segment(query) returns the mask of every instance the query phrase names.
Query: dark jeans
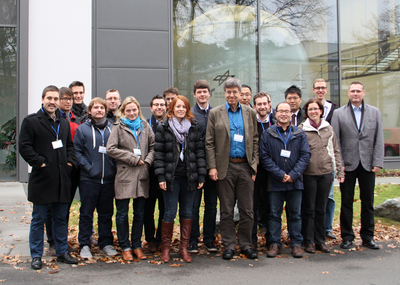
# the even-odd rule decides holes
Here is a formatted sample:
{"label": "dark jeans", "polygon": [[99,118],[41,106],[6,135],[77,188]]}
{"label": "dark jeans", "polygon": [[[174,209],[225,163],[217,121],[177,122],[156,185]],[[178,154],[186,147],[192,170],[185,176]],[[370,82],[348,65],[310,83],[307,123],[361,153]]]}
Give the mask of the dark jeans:
{"label": "dark jeans", "polygon": [[[158,183],[156,184],[157,189],[150,188],[150,193],[149,198],[146,199],[144,213],[144,224],[145,238],[147,242],[161,242],[162,218],[164,215],[165,209],[164,204],[164,200],[162,190],[158,187]],[[159,215],[157,225],[157,232],[155,229],[155,221],[154,216],[155,206],[158,198],[158,203]],[[159,193],[152,193],[153,191]]]}
{"label": "dark jeans", "polygon": [[63,254],[68,251],[68,244],[67,240],[68,232],[68,228],[66,220],[66,214],[68,211],[68,203],[52,203],[50,204],[33,204],[32,218],[30,227],[29,240],[30,249],[32,258],[38,257],[42,257],[43,253],[44,237],[44,225],[46,221],[46,217],[49,206],[52,212],[52,234],[54,241],[56,253],[58,256]]}
{"label": "dark jeans", "polygon": [[163,192],[165,207],[165,211],[163,221],[169,223],[173,223],[177,213],[178,201],[179,203],[179,215],[180,219],[192,219],[192,211],[195,191],[189,191],[188,188],[187,178],[178,178],[180,179],[175,179],[172,191],[168,189],[168,190]]}
{"label": "dark jeans", "polygon": [[[203,229],[203,242],[205,243],[214,242],[215,240],[216,216],[217,212],[217,203],[216,182],[210,179],[207,174],[203,190],[204,188],[204,200],[205,208],[204,206]],[[203,193],[202,189],[196,189],[195,194],[192,213],[193,217],[192,227],[191,232],[190,243],[198,243],[200,235],[199,218],[199,212],[201,201],[202,193]]]}
{"label": "dark jeans", "polygon": [[315,176],[307,175],[303,175],[304,190],[302,200],[302,233],[305,244],[325,244],[326,232],[325,227],[326,211],[326,207],[332,182],[332,173],[328,174]]}
{"label": "dark jeans", "polygon": [[325,228],[326,232],[332,232],[333,230],[333,225],[332,227],[335,209],[334,190],[334,183],[335,175],[335,171],[334,169],[332,175],[333,177],[330,190],[328,197],[328,200],[326,208],[326,221]]}
{"label": "dark jeans", "polygon": [[281,238],[281,217],[283,209],[283,205],[286,200],[286,210],[290,217],[289,220],[289,232],[291,240],[291,246],[298,245],[302,244],[303,238],[301,232],[302,223],[301,218],[302,190],[292,190],[288,191],[268,191],[268,198],[270,207],[269,228],[269,240],[270,244],[277,244],[280,248],[282,247]]}
{"label": "dark jeans", "polygon": [[[67,221],[67,225],[68,227],[69,220],[69,216],[70,208],[74,199],[75,194],[78,186],[79,186],[80,176],[79,168],[73,167],[71,173],[71,184],[70,193],[71,201],[69,204],[68,210],[66,214]],[[48,210],[46,218],[46,228],[47,242],[51,245],[55,244],[54,243],[52,233],[52,222],[51,207],[48,207]]]}
{"label": "dark jeans", "polygon": [[[267,188],[268,190],[268,172],[261,167],[259,167],[257,173],[256,179],[254,183],[254,200],[253,205],[254,217],[254,221],[252,233],[252,242],[257,242],[257,231],[258,225],[268,228],[268,218],[269,210]],[[268,230],[265,236],[268,241]]]}
{"label": "dark jeans", "polygon": [[341,198],[341,211],[340,215],[341,235],[343,240],[353,241],[355,237],[352,226],[353,216],[353,212],[354,190],[357,177],[360,189],[361,211],[361,228],[360,235],[363,241],[369,241],[373,240],[374,234],[374,209],[373,205],[374,201],[375,173],[367,171],[364,169],[360,162],[359,166],[353,171],[345,171],[345,182],[340,184]]}
{"label": "dark jeans", "polygon": [[98,233],[99,237],[98,241],[100,248],[113,244],[112,223],[113,210],[114,186],[114,182],[103,184],[88,181],[80,181],[80,194],[81,202],[79,226],[79,233],[78,238],[81,248],[84,246],[91,246],[89,241],[92,234],[93,222],[93,213],[96,208],[98,215]]}
{"label": "dark jeans", "polygon": [[251,168],[247,162],[243,163],[234,163],[230,162],[228,166],[228,171],[226,177],[222,180],[217,180],[217,189],[220,202],[220,230],[225,249],[235,250],[236,246],[236,229],[233,216],[234,207],[237,199],[240,218],[238,229],[238,242],[241,249],[245,250],[251,247],[251,236],[254,222],[253,207],[253,200],[254,182],[252,179],[252,173]]}
{"label": "dark jeans", "polygon": [[133,216],[131,234],[131,240],[132,248],[129,241],[129,230],[128,215],[129,209],[130,199],[120,199],[116,200],[117,211],[116,218],[117,234],[120,245],[122,250],[125,251],[125,250],[141,248],[141,239],[144,221],[144,212],[146,201],[145,197],[140,197],[133,200]]}

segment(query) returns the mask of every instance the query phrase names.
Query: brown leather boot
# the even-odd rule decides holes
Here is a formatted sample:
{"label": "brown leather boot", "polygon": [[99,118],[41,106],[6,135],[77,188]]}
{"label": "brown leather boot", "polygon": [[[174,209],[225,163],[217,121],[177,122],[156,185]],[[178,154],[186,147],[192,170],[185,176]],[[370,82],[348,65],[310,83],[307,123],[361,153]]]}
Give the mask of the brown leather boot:
{"label": "brown leather boot", "polygon": [[173,227],[174,223],[170,223],[162,221],[162,228],[161,237],[162,241],[161,250],[161,260],[166,263],[170,261],[170,248],[173,231]]}
{"label": "brown leather boot", "polygon": [[141,249],[142,248],[136,248],[138,249],[134,249],[133,251],[137,258],[141,259],[139,260],[143,260],[147,259],[146,255],[144,255],[144,254]]}
{"label": "brown leather boot", "polygon": [[192,262],[192,258],[188,252],[188,248],[190,237],[192,225],[192,220],[190,219],[181,219],[180,222],[181,235],[180,244],[180,254],[183,260],[188,263]]}

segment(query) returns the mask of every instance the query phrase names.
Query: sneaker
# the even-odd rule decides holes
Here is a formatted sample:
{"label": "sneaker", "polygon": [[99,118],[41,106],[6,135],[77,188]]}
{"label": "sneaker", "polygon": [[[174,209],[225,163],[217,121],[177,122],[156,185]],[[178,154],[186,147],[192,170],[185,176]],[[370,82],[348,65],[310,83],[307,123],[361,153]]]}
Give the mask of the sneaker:
{"label": "sneaker", "polygon": [[84,259],[89,259],[93,258],[93,257],[90,250],[89,246],[83,246],[80,252],[80,257]]}
{"label": "sneaker", "polygon": [[217,252],[218,250],[215,245],[214,242],[209,242],[205,244],[206,249],[210,252]]}
{"label": "sneaker", "polygon": [[109,256],[114,256],[118,254],[118,252],[116,251],[112,245],[108,245],[104,247],[100,250],[104,253]]}
{"label": "sneaker", "polygon": [[191,253],[198,253],[198,248],[197,243],[190,243],[188,247],[188,252]]}

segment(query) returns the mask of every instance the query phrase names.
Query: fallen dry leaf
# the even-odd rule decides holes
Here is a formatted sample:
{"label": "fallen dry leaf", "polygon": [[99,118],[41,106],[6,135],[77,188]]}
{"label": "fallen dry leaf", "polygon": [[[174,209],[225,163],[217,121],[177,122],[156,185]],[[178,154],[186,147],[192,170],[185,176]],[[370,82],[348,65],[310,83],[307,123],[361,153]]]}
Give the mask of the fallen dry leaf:
{"label": "fallen dry leaf", "polygon": [[7,279],[1,279],[0,282],[4,282],[8,280]]}
{"label": "fallen dry leaf", "polygon": [[43,272],[40,270],[35,271],[38,273],[39,273]]}
{"label": "fallen dry leaf", "polygon": [[172,263],[168,266],[171,267],[180,267],[184,265],[182,264],[180,264]]}
{"label": "fallen dry leaf", "polygon": [[50,271],[49,274],[55,274],[59,272],[60,271],[54,270],[56,271]]}
{"label": "fallen dry leaf", "polygon": [[323,271],[322,274],[328,274],[330,272],[328,271]]}
{"label": "fallen dry leaf", "polygon": [[346,253],[344,251],[338,250],[334,250],[335,253],[344,255]]}

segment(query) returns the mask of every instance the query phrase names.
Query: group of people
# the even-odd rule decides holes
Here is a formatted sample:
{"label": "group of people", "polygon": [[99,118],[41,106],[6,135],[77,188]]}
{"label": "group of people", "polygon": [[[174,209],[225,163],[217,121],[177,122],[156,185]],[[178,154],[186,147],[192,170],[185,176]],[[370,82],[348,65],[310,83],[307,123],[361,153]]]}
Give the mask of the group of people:
{"label": "group of people", "polygon": [[[236,78],[228,78],[224,84],[225,104],[212,108],[209,101],[211,95],[208,81],[200,80],[195,82],[193,92],[196,103],[191,108],[189,100],[172,87],[153,97],[150,103],[151,117],[147,120],[142,116],[140,103],[130,95],[122,102],[118,89],[107,90],[104,100],[97,96],[86,106],[84,102],[85,88],[83,82],[75,81],[67,87],[46,86],[42,94],[42,105],[39,111],[26,117],[21,126],[19,138],[19,152],[32,168],[28,185],[28,200],[34,204],[29,238],[33,269],[41,269],[44,243],[44,227],[45,223],[49,246],[54,249],[58,261],[74,265],[79,262],[69,254],[75,249],[69,247],[67,242],[69,209],[78,185],[81,201],[78,238],[81,258],[92,258],[91,245],[98,244],[103,252],[111,257],[117,255],[111,230],[115,198],[117,236],[124,260],[146,259],[142,246],[143,227],[148,251],[154,253],[161,247],[161,260],[169,263],[174,221],[179,207],[180,231],[180,255],[185,262],[193,262],[190,253],[197,253],[200,234],[199,210],[204,191],[203,244],[209,252],[218,251],[215,242],[217,198],[220,202],[220,231],[224,247],[222,258],[228,260],[234,258],[237,241],[242,254],[251,259],[257,258],[257,233],[259,224],[266,228],[267,257],[277,257],[281,248],[281,218],[285,202],[289,241],[294,257],[302,257],[303,249],[310,253],[331,251],[325,244],[326,237],[333,239],[332,222],[335,205],[333,194],[333,181],[335,177],[339,180],[342,200],[340,217],[342,242],[341,248],[353,248],[354,233],[352,228],[354,189],[357,177],[360,185],[361,211],[361,236],[364,247],[379,249],[374,240],[373,193],[376,173],[383,165],[383,135],[381,114],[378,109],[364,102],[365,91],[362,83],[358,81],[351,83],[348,90],[349,102],[341,108],[325,99],[328,90],[326,81],[318,78],[313,84],[314,98],[307,101],[301,110],[302,91],[294,85],[285,90],[285,100],[273,108],[270,94],[261,91],[252,97],[250,86],[244,85]],[[98,214],[98,240],[94,239],[93,214],[96,209]],[[237,232],[233,217],[235,204],[238,209],[240,218]],[[129,210],[131,202],[133,210],[132,225],[129,225]],[[154,213],[158,199],[159,220],[155,222]]]}

